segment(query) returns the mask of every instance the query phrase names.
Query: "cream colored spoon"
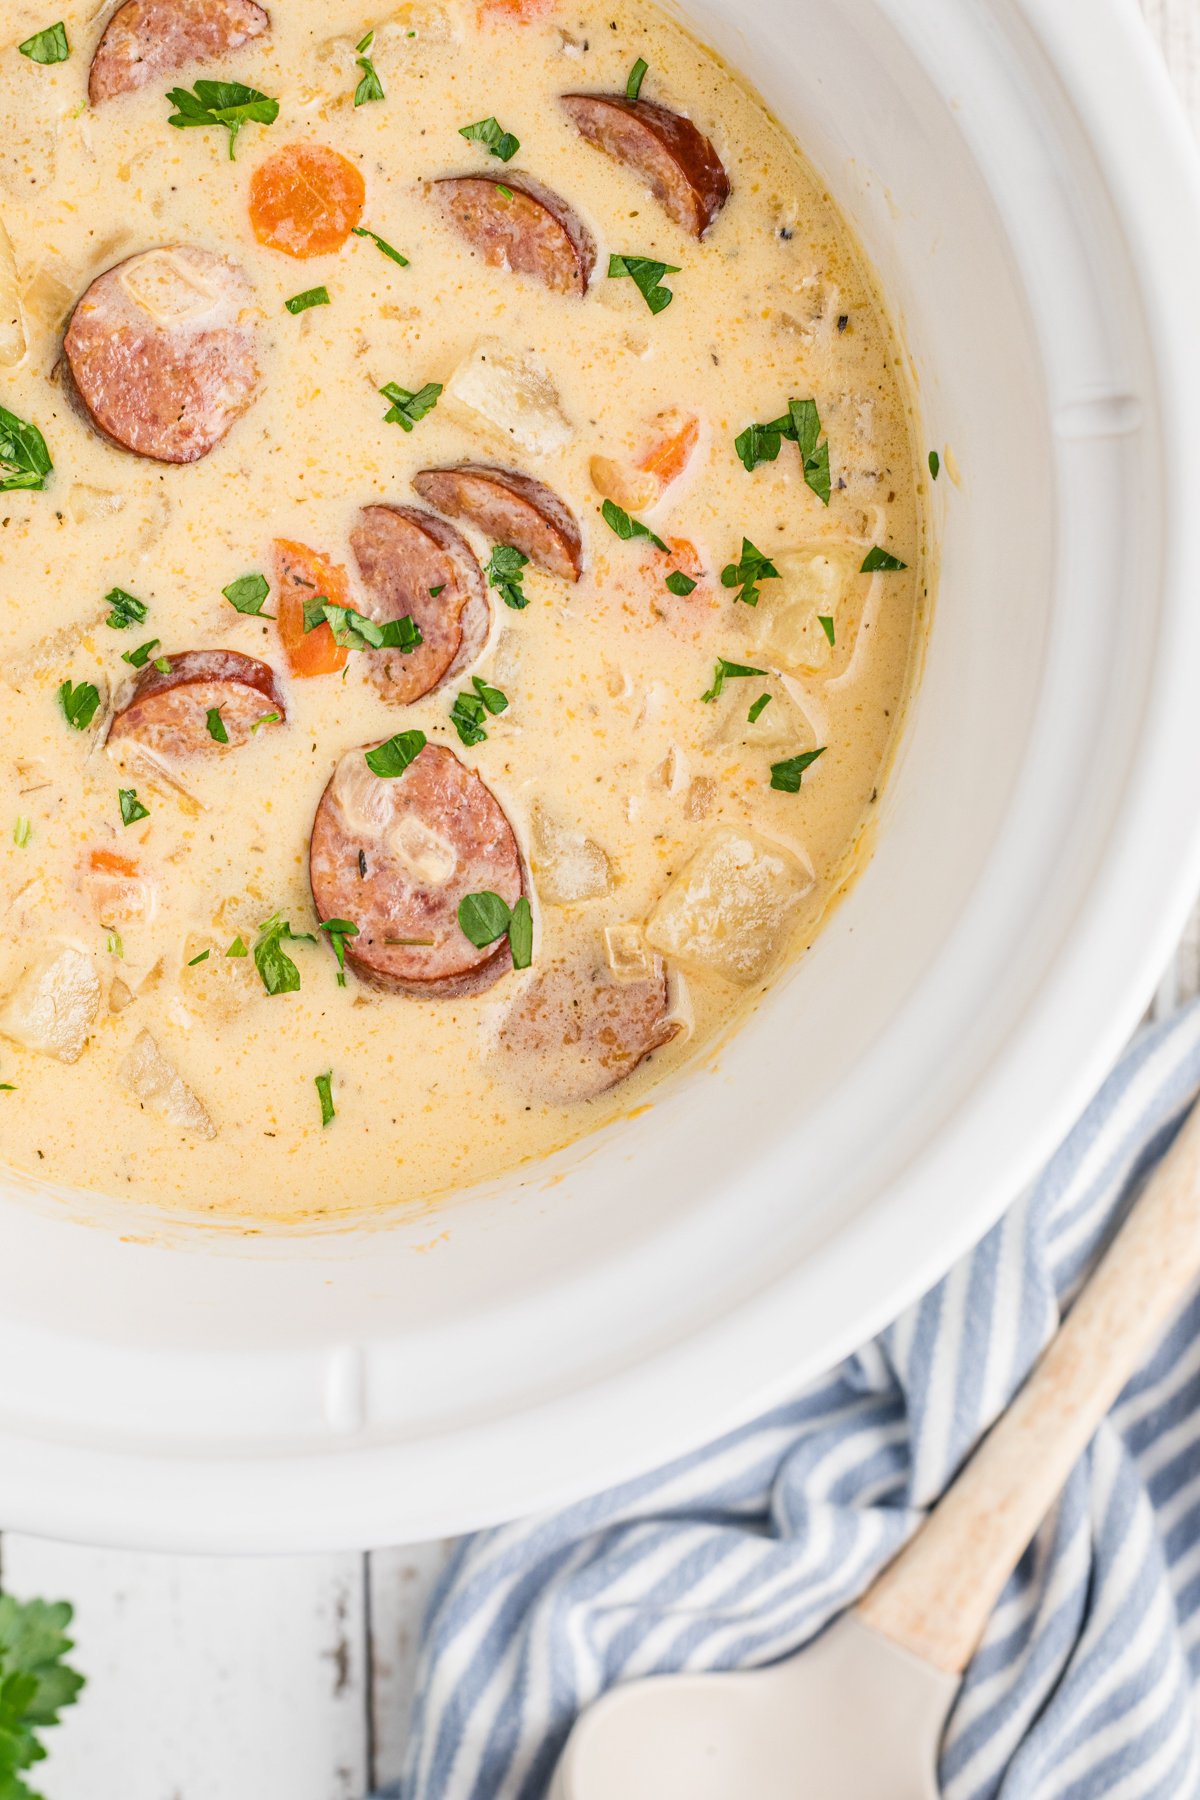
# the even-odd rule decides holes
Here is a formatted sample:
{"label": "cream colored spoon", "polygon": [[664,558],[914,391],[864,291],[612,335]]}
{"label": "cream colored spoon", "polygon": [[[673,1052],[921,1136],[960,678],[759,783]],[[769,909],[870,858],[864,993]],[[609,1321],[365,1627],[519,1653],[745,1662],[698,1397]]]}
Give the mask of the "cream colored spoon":
{"label": "cream colored spoon", "polygon": [[759,1672],[655,1678],[615,1688],[578,1721],[558,1766],[550,1800],[882,1800],[937,1800],[936,1757],[948,1712],[1003,1586],[1102,1419],[1200,1276],[1200,1113],[1195,1108],[1025,1384],[922,1526],[855,1607],[799,1655]]}

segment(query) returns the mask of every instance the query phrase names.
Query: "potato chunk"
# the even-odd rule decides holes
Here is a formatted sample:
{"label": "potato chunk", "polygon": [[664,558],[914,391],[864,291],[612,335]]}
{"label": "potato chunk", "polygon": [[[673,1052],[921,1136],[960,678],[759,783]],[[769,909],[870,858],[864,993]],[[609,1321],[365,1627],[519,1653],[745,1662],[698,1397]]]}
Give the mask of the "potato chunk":
{"label": "potato chunk", "polygon": [[749,985],[762,977],[780,952],[789,917],[814,884],[812,872],[789,851],[746,830],[722,828],[713,833],[663,892],[646,923],[646,938],[653,947],[699,973],[714,974],[736,984]]}
{"label": "potato chunk", "polygon": [[533,852],[532,865],[539,896],[544,903],[557,906],[574,904],[608,895],[615,883],[612,862],[602,847],[582,834],[566,828],[540,804],[535,804],[532,812],[533,832]]}
{"label": "potato chunk", "polygon": [[[780,579],[764,582],[754,621],[754,642],[759,654],[781,669],[793,672],[825,671],[853,641],[856,589],[863,552],[858,546],[828,543],[776,554],[773,558]],[[822,616],[833,621],[834,645],[821,621]]]}
{"label": "potato chunk", "polygon": [[0,1008],[0,1033],[30,1049],[72,1064],[82,1055],[101,1006],[101,984],[91,957],[71,945],[58,945],[45,950],[35,963],[24,972]]}
{"label": "potato chunk", "polygon": [[122,1080],[143,1106],[166,1122],[207,1140],[215,1139],[218,1130],[207,1110],[170,1061],[165,1057],[151,1034],[144,1029],[138,1036],[119,1071]]}
{"label": "potato chunk", "polygon": [[497,339],[481,339],[454,371],[445,386],[448,409],[470,428],[484,427],[506,444],[514,444],[531,456],[544,456],[564,448],[574,433],[561,408],[557,389],[546,367],[530,352],[513,352]]}
{"label": "potato chunk", "polygon": [[[737,744],[763,751],[788,747],[793,754],[815,748],[817,741],[812,724],[804,708],[781,679],[772,677],[753,681],[730,682],[716,704],[721,709],[713,740],[714,744]],[[751,706],[765,694],[769,696],[768,704],[751,721],[749,714]]]}

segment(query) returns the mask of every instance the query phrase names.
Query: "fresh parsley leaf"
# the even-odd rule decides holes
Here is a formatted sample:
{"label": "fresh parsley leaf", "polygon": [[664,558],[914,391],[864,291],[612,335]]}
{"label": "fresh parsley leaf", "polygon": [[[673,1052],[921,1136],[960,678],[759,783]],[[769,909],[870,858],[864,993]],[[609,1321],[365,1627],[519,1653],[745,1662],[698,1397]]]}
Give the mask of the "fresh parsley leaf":
{"label": "fresh parsley leaf", "polygon": [[248,954],[247,946],[239,934],[233,941],[224,954],[226,959],[245,958]]}
{"label": "fresh parsley leaf", "polygon": [[709,690],[702,694],[701,700],[706,703],[715,701],[723,691],[724,684],[727,679],[762,675],[766,672],[760,668],[735,663],[723,657],[718,657],[713,682]]}
{"label": "fresh parsley leaf", "polygon": [[134,789],[118,789],[118,797],[122,823],[127,827],[149,816],[149,809],[140,802]]}
{"label": "fresh parsley leaf", "polygon": [[385,93],[373,63],[368,55],[374,40],[374,31],[370,30],[356,47],[358,54],[356,64],[363,72],[355,91],[353,104],[356,108],[367,102],[380,101],[385,98]]}
{"label": "fresh parsley leaf", "polygon": [[58,690],[58,697],[68,723],[76,730],[83,731],[90,725],[100,705],[99,692],[93,684],[85,682],[73,686],[69,680],[61,684]]}
{"label": "fresh parsley leaf", "polygon": [[469,140],[477,141],[486,147],[490,154],[508,163],[520,147],[519,141],[513,134],[502,129],[494,115],[459,129],[459,134]]}
{"label": "fresh parsley leaf", "polygon": [[334,918],[321,922],[318,929],[328,933],[338,965],[337,985],[345,987],[345,938],[359,935],[359,928],[352,921]]}
{"label": "fresh parsley leaf", "polygon": [[514,198],[513,191],[503,184],[497,183],[496,191],[506,199],[511,200]]}
{"label": "fresh parsley leaf", "polygon": [[211,954],[211,950],[207,948],[196,956],[188,961],[187,967],[195,967],[208,960]]}
{"label": "fresh parsley leaf", "polygon": [[178,128],[222,126],[229,132],[229,159],[234,160],[236,138],[243,125],[251,121],[270,126],[279,114],[279,103],[257,90],[239,83],[202,79],[197,81],[192,92],[180,87],[170,90],[165,98],[176,110],[169,116],[168,123]]}
{"label": "fresh parsley leaf", "polygon": [[285,301],[285,308],[291,315],[297,315],[311,308],[331,304],[327,286],[322,285],[302,292]]}
{"label": "fresh parsley leaf", "polygon": [[779,454],[784,433],[783,426],[791,421],[777,420],[767,424],[751,423],[734,440],[735,450],[747,472],[751,472],[762,463],[775,461]]}
{"label": "fresh parsley leaf", "polygon": [[35,1800],[19,1774],[47,1755],[37,1733],[58,1723],[60,1712],[75,1701],[85,1681],[63,1661],[73,1644],[65,1634],[73,1613],[66,1603],[48,1604],[40,1599],[21,1603],[8,1594],[0,1598],[0,1794],[7,1800]]}
{"label": "fresh parsley leaf", "polygon": [[640,55],[631,68],[627,78],[625,91],[627,99],[631,102],[638,100],[643,80],[648,70],[648,64]]}
{"label": "fresh parsley leaf", "polygon": [[41,491],[45,485],[45,479],[53,467],[44,438],[36,426],[30,422],[24,421],[0,405],[0,491],[20,490]]}
{"label": "fresh parsley leaf", "polygon": [[514,969],[520,970],[529,967],[532,961],[532,944],[533,932],[531,907],[528,898],[522,894],[512,910],[509,927],[509,941]]}
{"label": "fresh parsley leaf", "polygon": [[642,294],[652,314],[658,314],[670,304],[674,296],[672,291],[661,284],[664,275],[681,272],[679,267],[642,257],[617,254],[611,254],[607,277],[611,279],[630,277]]}
{"label": "fresh parsley leaf", "polygon": [[669,547],[660,537],[644,524],[631,516],[611,500],[605,500],[602,507],[602,515],[605,521],[618,537],[625,541],[637,538],[645,538],[657,548],[665,553],[669,554]]}
{"label": "fresh parsley leaf", "polygon": [[310,933],[293,933],[289,922],[280,914],[275,914],[260,926],[260,935],[254,946],[253,955],[258,972],[268,995],[298,991],[301,985],[299,969],[282,947],[285,941],[316,941]]}
{"label": "fresh parsley leaf", "polygon": [[860,573],[891,572],[906,569],[908,565],[880,546],[874,546],[868,552],[861,566]]}
{"label": "fresh parsley leaf", "polygon": [[169,674],[171,669],[171,663],[168,657],[164,656],[154,659],[154,666],[157,671],[163,674]]}
{"label": "fresh parsley leaf", "polygon": [[335,1117],[335,1108],[332,1095],[332,1071],[314,1077],[319,1098],[321,1111],[322,1128],[327,1127]]}
{"label": "fresh parsley leaf", "polygon": [[423,640],[420,630],[409,615],[379,623],[359,613],[355,609],[327,601],[323,595],[304,602],[304,629],[306,633],[327,622],[339,646],[359,651],[398,648],[407,655],[420,646]]}
{"label": "fresh parsley leaf", "polygon": [[229,743],[229,735],[221,715],[220,707],[214,707],[207,710],[206,721],[208,731],[211,738],[216,742],[223,745]]}
{"label": "fresh parsley leaf", "polygon": [[928,464],[931,476],[934,481],[938,480],[941,464],[941,460],[937,450],[930,450],[928,457]]}
{"label": "fresh parsley leaf", "polygon": [[124,590],[114,586],[105,597],[104,603],[111,608],[105,622],[111,628],[120,630],[128,628],[133,624],[144,622],[148,614],[148,606]]}
{"label": "fresh parsley leaf", "polygon": [[21,815],[16,818],[12,836],[13,842],[16,847],[22,849],[28,847],[32,837],[32,822],[27,816]]}
{"label": "fresh parsley leaf", "polygon": [[277,711],[270,711],[260,716],[253,721],[250,727],[251,734],[255,733],[262,727],[281,721],[282,715]]}
{"label": "fresh parsley leaf", "polygon": [[429,592],[430,596],[436,598],[443,592],[446,584],[441,584],[429,587]]}
{"label": "fresh parsley leaf", "polygon": [[822,628],[830,646],[834,647],[836,643],[834,618],[830,615],[817,615],[818,621]]}
{"label": "fresh parsley leaf", "polygon": [[64,22],[61,21],[36,33],[18,46],[19,53],[36,63],[46,65],[61,63],[69,59],[70,51]]}
{"label": "fresh parsley leaf", "polygon": [[132,651],[122,653],[122,659],[132,667],[141,669],[147,663],[161,641],[156,638],[144,643]]}
{"label": "fresh parsley leaf", "polygon": [[111,930],[108,934],[106,944],[107,952],[120,960],[123,960],[123,941],[119,933]]}
{"label": "fresh parsley leaf", "polygon": [[462,743],[469,747],[486,741],[487,733],[481,725],[487,713],[481,697],[460,692],[450,709],[450,718]]}
{"label": "fresh parsley leaf", "polygon": [[690,577],[681,570],[674,570],[665,578],[665,585],[672,594],[681,597],[686,597],[693,592],[697,584],[696,580]]}
{"label": "fresh parsley leaf", "polygon": [[[14,1083],[0,1082],[0,1091],[7,1092],[17,1091]],[[3,1716],[0,1712],[0,1729],[4,1729],[3,1722]],[[18,1790],[16,1800],[24,1800]],[[0,1773],[4,1773],[2,1766],[0,1766]]]}
{"label": "fresh parsley leaf", "polygon": [[427,740],[424,732],[414,729],[399,733],[370,751],[365,752],[365,760],[372,773],[381,778],[392,779],[401,776],[424,748]]}
{"label": "fresh parsley leaf", "polygon": [[495,545],[492,551],[485,571],[490,586],[496,589],[504,603],[513,610],[521,610],[529,604],[529,599],[522,587],[523,571],[529,560],[527,556],[514,547],[507,545]]}
{"label": "fresh parsley leaf", "polygon": [[384,422],[398,423],[407,432],[411,432],[413,426],[433,410],[443,390],[442,384],[430,382],[414,393],[393,382],[385,385],[379,392],[392,403],[384,417]]}
{"label": "fresh parsley leaf", "polygon": [[410,260],[373,231],[361,226],[356,226],[352,228],[353,235],[370,239],[382,253],[401,267],[410,267]]}
{"label": "fresh parsley leaf", "polygon": [[820,442],[822,430],[816,401],[790,399],[786,415],[766,423],[752,423],[735,438],[734,447],[748,473],[763,463],[776,461],[784,438],[797,443],[805,482],[825,505],[830,504],[831,486],[828,442]]}
{"label": "fresh parsley leaf", "polygon": [[497,941],[507,933],[512,915],[506,902],[494,892],[486,890],[465,895],[458,906],[458,919],[461,929],[475,947],[483,948]]}
{"label": "fresh parsley leaf", "polygon": [[771,765],[771,788],[779,791],[795,793],[800,789],[803,773],[821,756],[825,753],[826,745],[816,749],[776,763]]}
{"label": "fresh parsley leaf", "polygon": [[263,612],[263,605],[269,594],[269,583],[261,573],[251,573],[239,578],[220,591],[238,613],[268,618],[275,616]]}
{"label": "fresh parsley leaf", "polygon": [[721,581],[726,588],[741,587],[734,599],[750,606],[756,606],[762,589],[758,585],[762,580],[779,578],[777,567],[747,539],[743,536],[740,560],[735,564],[728,565],[722,570]]}
{"label": "fresh parsley leaf", "polygon": [[771,702],[773,696],[769,693],[763,693],[750,706],[747,717],[749,723],[754,724]]}
{"label": "fresh parsley leaf", "polygon": [[473,675],[472,682],[477,694],[490,714],[497,715],[505,711],[509,704],[507,696],[499,689],[486,683],[477,675]]}

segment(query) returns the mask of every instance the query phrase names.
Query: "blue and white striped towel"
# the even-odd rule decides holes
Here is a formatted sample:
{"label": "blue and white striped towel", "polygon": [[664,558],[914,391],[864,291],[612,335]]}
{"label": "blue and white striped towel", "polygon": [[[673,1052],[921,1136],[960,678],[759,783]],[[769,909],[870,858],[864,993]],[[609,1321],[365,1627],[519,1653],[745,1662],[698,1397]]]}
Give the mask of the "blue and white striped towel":
{"label": "blue and white striped towel", "polygon": [[[795,1651],[859,1594],[914,1528],[971,1447],[1020,1384],[1150,1164],[1162,1153],[1200,1082],[1200,1009],[1192,1008],[1135,1044],[1041,1178],[969,1257],[884,1334],[788,1404],[697,1454],[563,1511],[482,1533],[460,1545],[428,1617],[404,1800],[541,1800],[573,1718],[611,1684],[655,1672],[753,1667]],[[1200,1677],[1200,1297],[1195,1298],[1101,1429],[1003,1595],[956,1704],[941,1752],[941,1782],[946,1800],[1194,1800],[1200,1792],[1200,1735],[1192,1686]]]}

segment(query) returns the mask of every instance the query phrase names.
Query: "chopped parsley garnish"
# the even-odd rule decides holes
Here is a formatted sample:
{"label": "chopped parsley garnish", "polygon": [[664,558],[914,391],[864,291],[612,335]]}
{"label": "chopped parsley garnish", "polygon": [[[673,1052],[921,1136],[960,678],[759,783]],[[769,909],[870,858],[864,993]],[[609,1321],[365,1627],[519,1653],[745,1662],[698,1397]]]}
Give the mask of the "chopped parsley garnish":
{"label": "chopped parsley garnish", "polygon": [[357,51],[356,64],[363,73],[355,91],[353,103],[355,108],[372,101],[382,101],[385,97],[385,93],[373,63],[368,54],[371,49],[375,34],[372,28],[356,46]]}
{"label": "chopped parsley garnish", "polygon": [[779,791],[794,793],[800,790],[803,773],[821,756],[825,753],[826,745],[816,749],[776,763],[771,765],[771,787]]}
{"label": "chopped parsley garnish", "polygon": [[193,92],[179,86],[169,91],[166,98],[176,110],[169,116],[168,123],[178,128],[221,126],[229,132],[229,159],[234,160],[236,138],[242,126],[251,121],[270,126],[279,114],[279,102],[253,88],[234,82],[201,79],[196,81]]}
{"label": "chopped parsley garnish", "polygon": [[651,312],[657,314],[664,310],[673,300],[673,292],[661,283],[665,275],[681,272],[679,267],[643,257],[618,254],[611,254],[609,259],[608,279],[630,277],[642,294]]}
{"label": "chopped parsley garnish", "polygon": [[499,689],[484,682],[478,675],[472,677],[472,683],[479,697],[483,702],[488,712],[493,715],[498,715],[506,710],[509,704],[507,696]]}
{"label": "chopped parsley garnish", "polygon": [[416,728],[398,733],[372,750],[365,752],[365,760],[372,773],[381,778],[390,779],[399,777],[424,749],[427,740],[425,733]]}
{"label": "chopped parsley garnish", "polygon": [[675,570],[666,576],[665,584],[669,591],[676,596],[685,597],[693,592],[697,584],[696,580],[690,577],[684,572],[680,570]]}
{"label": "chopped parsley garnish", "polygon": [[268,618],[275,616],[263,612],[263,605],[269,594],[269,583],[261,573],[250,573],[239,578],[220,591],[238,613]]}
{"label": "chopped parsley garnish", "polygon": [[213,740],[220,744],[228,744],[229,740],[228,732],[221,715],[220,707],[214,707],[207,710],[206,721],[208,733]]}
{"label": "chopped parsley garnish", "polygon": [[140,802],[134,789],[118,789],[118,796],[121,818],[125,827],[149,817],[149,809]]}
{"label": "chopped parsley garnish", "polygon": [[270,711],[260,716],[253,721],[250,727],[251,734],[255,733],[262,727],[281,721],[282,715],[277,711]]}
{"label": "chopped parsley garnish", "polygon": [[736,663],[719,656],[716,665],[713,682],[708,691],[701,695],[701,700],[706,703],[715,701],[723,691],[724,684],[727,679],[748,677],[765,674],[765,669]]}
{"label": "chopped parsley garnish", "polygon": [[140,668],[144,667],[161,641],[156,638],[144,643],[132,651],[122,653],[122,660],[126,661],[131,667]]}
{"label": "chopped parsley garnish", "polygon": [[154,659],[154,666],[157,671],[163,674],[170,674],[171,664],[169,659],[166,655]]}
{"label": "chopped parsley garnish", "polygon": [[402,254],[376,233],[362,226],[356,226],[352,228],[353,235],[370,239],[383,254],[401,267],[410,267],[409,259]]}
{"label": "chopped parsley garnish", "polygon": [[332,1094],[332,1071],[315,1076],[315,1083],[318,1093],[321,1111],[322,1128],[327,1127],[335,1118],[335,1109]]}
{"label": "chopped parsley garnish", "polygon": [[326,622],[339,646],[358,651],[398,648],[407,655],[423,643],[422,633],[409,615],[379,623],[359,613],[355,609],[327,601],[323,595],[304,602],[304,629],[306,633]]}
{"label": "chopped parsley garnish", "polygon": [[618,537],[625,541],[637,538],[645,538],[661,551],[669,555],[669,547],[661,538],[642,522],[634,518],[610,500],[605,500],[602,507],[602,515],[605,521]]}
{"label": "chopped parsley garnish", "polygon": [[298,991],[301,985],[299,970],[283,948],[284,941],[316,941],[312,934],[293,932],[289,922],[280,914],[275,914],[260,926],[260,935],[254,946],[253,955],[258,972],[268,995]]}
{"label": "chopped parsley garnish", "polygon": [[830,504],[831,488],[828,441],[821,442],[822,427],[815,401],[790,399],[786,415],[764,424],[750,424],[735,440],[735,449],[747,472],[752,472],[759,464],[776,460],[783,440],[797,442],[805,482],[825,506]]}
{"label": "chopped parsley garnish", "polygon": [[209,959],[211,953],[210,949],[206,948],[196,956],[189,960],[187,964],[188,967],[195,967]]}
{"label": "chopped parsley garnish", "polygon": [[463,933],[476,948],[484,948],[508,934],[514,969],[528,968],[532,960],[532,915],[529,900],[522,895],[511,910],[500,896],[489,890],[465,895],[458,907],[458,921]]}
{"label": "chopped parsley garnish", "polygon": [[497,192],[508,200],[514,199],[513,191],[505,185],[497,183]]}
{"label": "chopped parsley garnish", "polygon": [[128,628],[135,623],[143,623],[148,615],[148,606],[124,590],[114,586],[105,597],[104,603],[111,608],[105,622],[111,628],[120,630]]}
{"label": "chopped parsley garnish", "polygon": [[631,68],[627,78],[625,91],[627,99],[632,102],[638,99],[643,80],[648,71],[648,64],[640,55]]}
{"label": "chopped parsley garnish", "polygon": [[509,703],[506,695],[500,690],[486,683],[478,676],[472,676],[475,694],[459,693],[451,708],[450,717],[464,745],[473,746],[486,740],[487,734],[481,727],[487,714],[497,715],[506,710]]}
{"label": "chopped parsley garnish", "polygon": [[750,706],[747,717],[749,723],[754,724],[772,700],[772,694],[763,692]]}
{"label": "chopped parsley garnish", "polygon": [[429,587],[430,596],[435,598],[439,596],[444,589],[446,584],[441,584],[434,586]]}
{"label": "chopped parsley garnish", "polygon": [[110,931],[107,936],[106,946],[107,952],[123,961],[123,941],[119,933],[115,931]]}
{"label": "chopped parsley garnish", "polygon": [[490,586],[496,589],[504,603],[511,609],[518,610],[525,608],[530,602],[522,587],[523,571],[529,560],[527,556],[511,545],[495,545],[492,551],[485,571]]}
{"label": "chopped parsley garnish", "polygon": [[70,51],[64,22],[61,21],[36,33],[17,46],[19,53],[38,64],[51,65],[63,62],[69,58]]}
{"label": "chopped parsley garnish", "polygon": [[345,968],[345,938],[359,935],[359,928],[352,921],[334,918],[321,922],[318,929],[328,933],[338,965],[338,986],[346,987]]}
{"label": "chopped parsley garnish", "polygon": [[501,127],[495,117],[491,116],[459,129],[459,134],[469,140],[477,141],[486,147],[490,154],[508,163],[520,147],[519,139]]}
{"label": "chopped parsley garnish", "polygon": [[0,1091],[9,1092],[16,1091],[16,1085],[8,1082],[0,1082]]}
{"label": "chopped parsley garnish", "polygon": [[285,301],[285,308],[291,315],[297,315],[311,308],[331,304],[327,286],[322,285],[302,292]]}
{"label": "chopped parsley garnish", "polygon": [[398,423],[407,433],[435,407],[443,389],[442,384],[430,382],[414,393],[392,382],[386,384],[379,392],[392,403],[384,417],[384,422]]}
{"label": "chopped parsley garnish", "polygon": [[32,821],[26,816],[22,815],[17,817],[13,830],[12,839],[15,846],[22,849],[28,847],[32,838]]}
{"label": "chopped parsley garnish", "polygon": [[725,567],[721,575],[722,585],[728,588],[738,587],[740,591],[735,595],[734,599],[750,606],[756,606],[762,592],[758,584],[763,580],[779,578],[778,571],[774,564],[747,539],[743,536],[740,560]]}
{"label": "chopped parsley garnish", "polygon": [[930,450],[928,457],[928,464],[931,476],[934,481],[938,480],[941,464],[941,460],[937,450]]}
{"label": "chopped parsley garnish", "polygon": [[874,546],[868,552],[861,566],[860,573],[889,572],[907,569],[907,564],[897,558],[887,550],[879,546]]}
{"label": "chopped parsley garnish", "polygon": [[830,646],[834,647],[836,643],[834,618],[830,615],[817,615],[818,622],[821,626]]}
{"label": "chopped parsley garnish", "polygon": [[73,687],[69,680],[61,684],[58,690],[58,698],[67,721],[75,730],[84,731],[90,725],[100,705],[100,694],[92,683],[82,682]]}
{"label": "chopped parsley garnish", "polygon": [[47,476],[53,467],[44,438],[34,423],[24,421],[0,405],[0,491],[19,490],[43,490]]}
{"label": "chopped parsley garnish", "polygon": [[239,934],[233,941],[224,954],[226,959],[245,958],[248,954],[247,946]]}

